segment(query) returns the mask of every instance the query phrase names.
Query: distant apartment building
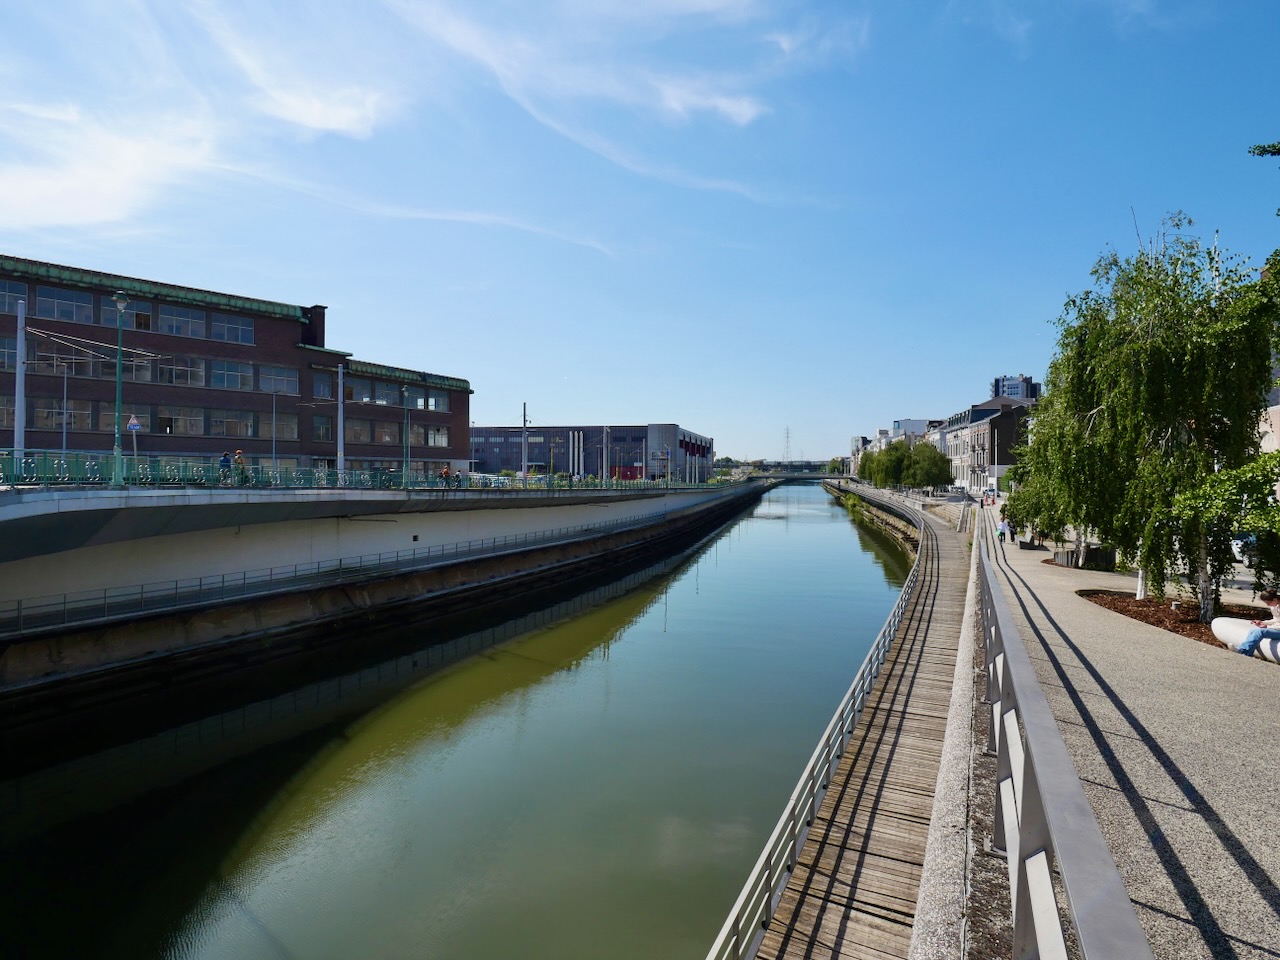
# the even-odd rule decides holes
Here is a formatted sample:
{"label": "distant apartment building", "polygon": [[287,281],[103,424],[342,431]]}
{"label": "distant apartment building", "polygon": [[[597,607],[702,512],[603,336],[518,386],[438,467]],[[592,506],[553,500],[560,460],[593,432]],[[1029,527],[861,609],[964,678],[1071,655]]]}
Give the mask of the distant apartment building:
{"label": "distant apartment building", "polygon": [[[0,431],[15,429],[18,313],[25,314],[25,450],[62,450],[82,452],[110,451],[117,428],[131,427],[124,444],[128,454],[135,439],[140,456],[217,459],[223,451],[243,450],[246,462],[291,467],[336,467],[341,453],[345,469],[401,469],[407,459],[413,473],[465,469],[468,460],[469,382],[458,378],[361,360],[325,344],[325,306],[299,306],[0,255]],[[122,404],[116,410],[116,378],[122,382]],[[122,343],[117,363],[117,323]]]}
{"label": "distant apartment building", "polygon": [[1021,374],[1014,376],[1006,376],[998,377],[993,380],[990,398],[1008,397],[1025,401],[1029,403],[1039,399],[1041,392],[1041,384],[1034,381],[1031,377]]}
{"label": "distant apartment building", "polygon": [[474,472],[496,474],[507,471],[518,473],[527,468],[530,474],[565,474],[629,480],[639,479],[702,482],[711,477],[715,440],[673,423],[652,423],[627,425],[537,426],[475,426],[471,427],[470,458]]}
{"label": "distant apartment building", "polygon": [[1029,409],[1029,401],[1001,396],[969,407],[948,417],[945,451],[951,463],[954,482],[976,491],[996,486],[1013,462],[1013,449],[1020,442],[1026,415]]}

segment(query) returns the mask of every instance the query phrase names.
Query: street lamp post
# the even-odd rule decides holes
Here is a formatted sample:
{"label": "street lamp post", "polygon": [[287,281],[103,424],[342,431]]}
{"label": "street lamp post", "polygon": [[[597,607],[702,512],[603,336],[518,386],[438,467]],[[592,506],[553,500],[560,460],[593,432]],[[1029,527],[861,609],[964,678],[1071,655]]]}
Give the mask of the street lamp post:
{"label": "street lamp post", "polygon": [[272,470],[273,474],[278,473],[277,448],[277,391],[273,389],[271,393],[272,403]]}
{"label": "street lamp post", "polygon": [[62,454],[65,465],[67,453],[67,380],[69,367],[65,362],[61,364],[63,384],[61,414],[62,426]]}
{"label": "street lamp post", "polygon": [[118,291],[112,298],[117,308],[117,333],[115,383],[115,414],[112,475],[111,486],[117,489],[124,487],[124,479],[121,437],[122,398],[123,380],[122,374],[123,352],[122,338],[123,324],[123,312],[128,303],[128,299],[124,292]]}
{"label": "street lamp post", "polygon": [[410,413],[409,386],[405,383],[402,387],[402,397],[404,408],[404,443],[402,477],[402,486],[407,491],[409,487],[410,467]]}

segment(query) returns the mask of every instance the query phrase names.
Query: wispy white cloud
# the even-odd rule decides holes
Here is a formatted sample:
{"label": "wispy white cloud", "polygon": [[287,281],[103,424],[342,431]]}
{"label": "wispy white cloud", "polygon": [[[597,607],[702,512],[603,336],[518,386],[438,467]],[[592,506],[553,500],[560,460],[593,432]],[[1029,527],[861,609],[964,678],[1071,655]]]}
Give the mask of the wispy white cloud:
{"label": "wispy white cloud", "polygon": [[388,202],[352,193],[339,187],[304,180],[265,169],[246,166],[234,171],[244,177],[266,182],[274,186],[311,197],[324,203],[363,215],[381,219],[465,224],[478,227],[506,229],[538,236],[562,243],[594,250],[612,258],[616,254],[609,246],[591,237],[544,226],[522,218],[493,211],[435,208]]}
{"label": "wispy white cloud", "polygon": [[[429,41],[489,74],[504,93],[543,126],[629,171],[695,189],[720,190],[752,197],[756,191],[728,179],[681,172],[669,163],[643,159],[636,150],[599,131],[607,125],[591,121],[593,110],[623,110],[641,121],[692,124],[708,119],[746,128],[771,111],[766,101],[751,88],[763,80],[745,68],[718,71],[689,67],[658,52],[658,41],[679,30],[681,19],[743,24],[762,14],[762,4],[748,0],[666,0],[658,3],[590,4],[564,0],[555,8],[565,21],[540,13],[537,23],[506,16],[483,22],[471,7],[466,14],[445,3],[386,0],[387,5]],[[759,31],[752,30],[741,42],[744,51],[758,43]],[[865,27],[860,27],[856,42],[865,42]],[[650,48],[636,37],[654,38]]]}
{"label": "wispy white cloud", "polygon": [[766,40],[775,45],[787,60],[808,66],[824,67],[835,63],[852,62],[870,47],[872,19],[869,14],[826,23],[810,17],[786,29],[766,34]]}
{"label": "wispy white cloud", "polygon": [[118,118],[113,122],[83,116],[77,107],[66,105],[56,108],[0,109],[0,123],[10,135],[26,144],[25,155],[0,163],[0,229],[23,230],[44,227],[111,223],[126,219],[151,202],[165,189],[217,168],[220,162],[210,126],[193,116],[148,117],[145,125]]}
{"label": "wispy white cloud", "polygon": [[[771,115],[767,85],[783,71],[855,54],[867,44],[867,21],[851,19],[825,25],[808,16],[799,26],[786,26],[767,0],[554,0],[534,9],[520,0],[500,0],[481,6],[437,0],[389,0],[355,9],[340,0],[317,0],[305,7],[255,0],[196,0],[181,6],[158,0],[120,0],[110,11],[89,0],[74,8],[33,5],[22,26],[26,40],[0,67],[0,228],[14,231],[78,225],[135,229],[177,189],[193,197],[239,176],[273,180],[295,165],[298,138],[336,137],[357,141],[351,150],[373,149],[379,135],[417,122],[416,108],[438,104],[478,124],[466,106],[480,76],[548,130],[634,175],[694,190],[731,193],[760,202],[774,202],[763,189],[696,166],[706,162],[705,137],[742,137]],[[353,200],[350,192],[311,191],[366,215],[466,223],[523,231],[611,254],[603,242],[537,224],[537,217],[459,211],[447,204]],[[782,68],[762,44],[771,42],[786,55]],[[461,105],[446,103],[449,94],[461,92]]]}
{"label": "wispy white cloud", "polygon": [[[191,9],[220,51],[254,89],[249,101],[259,112],[316,133],[334,133],[363,139],[371,136],[376,127],[400,114],[405,100],[392,82],[369,75],[378,69],[366,56],[353,56],[344,44],[348,33],[331,19],[321,31],[309,30],[293,22],[283,24],[258,12],[251,29],[234,26],[223,7],[201,2]],[[326,12],[315,11],[324,20]]]}

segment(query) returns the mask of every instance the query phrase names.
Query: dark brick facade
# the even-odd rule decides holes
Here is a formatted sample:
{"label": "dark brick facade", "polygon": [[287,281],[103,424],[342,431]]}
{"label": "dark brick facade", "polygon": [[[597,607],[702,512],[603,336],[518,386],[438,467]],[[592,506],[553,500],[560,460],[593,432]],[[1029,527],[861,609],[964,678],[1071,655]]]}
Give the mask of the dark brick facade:
{"label": "dark brick facade", "polygon": [[[242,449],[249,463],[270,463],[275,429],[275,456],[283,466],[333,466],[337,458],[338,369],[341,365],[345,384],[346,467],[402,467],[407,423],[410,442],[409,459],[415,470],[463,469],[469,456],[469,384],[465,380],[359,360],[325,345],[325,307],[282,304],[0,255],[0,443],[13,440],[18,299],[25,300],[27,336],[25,450],[61,450],[64,420],[68,451],[108,452],[113,445],[115,420],[116,291],[125,293],[122,422],[135,414],[143,428],[137,432],[139,454],[216,459],[224,450]],[[132,439],[122,423],[122,445],[131,452]],[[67,406],[61,406],[65,381]]]}

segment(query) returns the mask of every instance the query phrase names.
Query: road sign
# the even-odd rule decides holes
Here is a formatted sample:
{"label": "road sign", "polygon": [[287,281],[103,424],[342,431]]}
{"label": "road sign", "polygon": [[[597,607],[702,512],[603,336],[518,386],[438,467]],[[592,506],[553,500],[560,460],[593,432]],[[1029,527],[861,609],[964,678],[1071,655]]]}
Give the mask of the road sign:
{"label": "road sign", "polygon": [[131,415],[127,424],[127,429],[131,431],[138,431],[142,429],[140,423],[136,417]]}

